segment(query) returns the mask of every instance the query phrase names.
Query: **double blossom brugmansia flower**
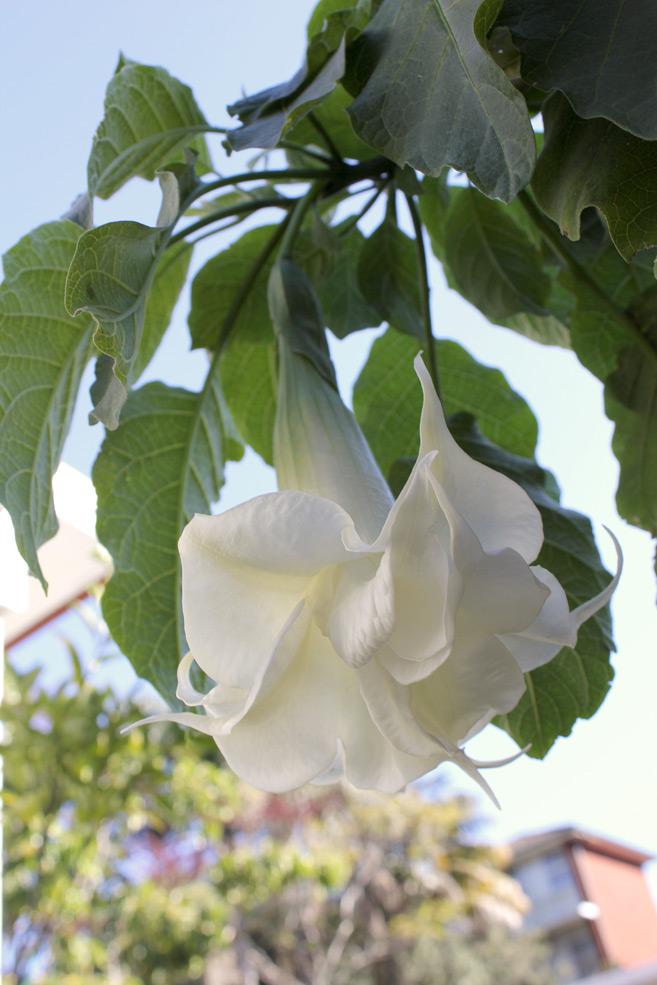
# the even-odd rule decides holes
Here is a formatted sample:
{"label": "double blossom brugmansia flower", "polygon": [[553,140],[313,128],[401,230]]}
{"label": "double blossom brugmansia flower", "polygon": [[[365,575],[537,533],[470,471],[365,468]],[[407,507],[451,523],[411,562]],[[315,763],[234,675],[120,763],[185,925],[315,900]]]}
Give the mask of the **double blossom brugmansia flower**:
{"label": "double blossom brugmansia flower", "polygon": [[[206,713],[169,713],[146,720],[172,720],[212,735],[231,769],[256,787],[278,792],[344,777],[357,787],[393,792],[447,760],[456,762],[484,786],[476,764],[461,747],[496,715],[512,710],[525,690],[524,673],[549,661],[564,646],[574,646],[579,626],[609,601],[621,570],[603,592],[571,612],[561,585],[549,571],[532,564],[544,540],[540,515],[526,493],[513,481],[470,458],[451,437],[433,384],[419,355],[414,364],[424,393],[418,460],[395,502],[354,417],[310,362],[282,342],[274,455],[280,492],[262,495],[216,516],[195,515],[180,538],[185,629],[190,649],[178,668],[178,698]],[[189,674],[194,660],[216,684],[206,695],[193,688]]]}

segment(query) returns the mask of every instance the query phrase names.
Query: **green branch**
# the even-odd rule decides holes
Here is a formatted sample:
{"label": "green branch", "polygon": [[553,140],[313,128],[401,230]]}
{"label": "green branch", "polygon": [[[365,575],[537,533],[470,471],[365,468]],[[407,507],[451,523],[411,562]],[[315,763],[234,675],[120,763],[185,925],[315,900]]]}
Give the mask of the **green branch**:
{"label": "green branch", "polygon": [[413,225],[417,254],[419,284],[426,349],[426,356],[430,373],[437,395],[441,399],[441,391],[435,344],[432,327],[430,304],[430,288],[426,252],[424,243],[423,226],[415,203],[411,195],[404,195]]}

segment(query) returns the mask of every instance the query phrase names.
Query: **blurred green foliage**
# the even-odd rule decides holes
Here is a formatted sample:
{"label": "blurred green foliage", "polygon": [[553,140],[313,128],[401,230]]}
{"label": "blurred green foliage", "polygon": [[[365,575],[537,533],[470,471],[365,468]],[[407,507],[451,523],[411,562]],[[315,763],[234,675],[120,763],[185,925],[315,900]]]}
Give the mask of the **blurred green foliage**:
{"label": "blurred green foliage", "polygon": [[472,843],[466,836],[472,819],[472,805],[463,799],[430,800],[413,791],[395,798],[352,794],[338,787],[311,788],[283,797],[259,794],[223,768],[212,741],[165,724],[120,735],[121,726],[142,716],[143,709],[88,684],[77,656],[72,652],[72,677],[50,693],[40,686],[37,671],[21,675],[8,668],[4,710],[5,832],[5,982],[10,985],[294,985],[492,985],[503,979],[507,985],[550,985],[542,947],[513,933],[526,903],[517,885],[504,873],[505,851]]}

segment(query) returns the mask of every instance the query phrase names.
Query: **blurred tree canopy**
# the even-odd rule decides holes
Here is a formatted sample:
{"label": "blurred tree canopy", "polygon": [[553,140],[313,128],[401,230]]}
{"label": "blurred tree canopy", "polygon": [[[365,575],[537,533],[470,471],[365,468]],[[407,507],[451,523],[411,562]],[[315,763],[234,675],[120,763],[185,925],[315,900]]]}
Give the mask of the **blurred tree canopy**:
{"label": "blurred tree canopy", "polygon": [[5,980],[12,985],[90,985],[101,982],[113,985],[411,985],[491,985],[503,976],[507,985],[550,985],[544,952],[536,942],[515,935],[526,902],[517,884],[504,873],[505,851],[471,843],[472,803],[459,797],[432,801],[413,791],[393,799],[359,795],[335,788],[310,788],[285,797],[257,794],[221,765],[213,742],[168,725],[119,734],[122,726],[140,716],[144,710],[88,683],[73,651],[71,678],[49,692],[39,684],[39,670],[20,674],[9,668],[4,712],[5,814]]}

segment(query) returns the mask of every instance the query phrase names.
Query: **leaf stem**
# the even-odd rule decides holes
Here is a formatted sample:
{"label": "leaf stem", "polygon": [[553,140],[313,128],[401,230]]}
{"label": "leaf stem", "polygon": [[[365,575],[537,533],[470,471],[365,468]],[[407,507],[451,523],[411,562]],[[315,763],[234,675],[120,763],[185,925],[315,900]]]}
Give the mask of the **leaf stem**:
{"label": "leaf stem", "polygon": [[341,237],[348,235],[357,224],[370,210],[374,205],[386,187],[389,179],[385,179],[376,186],[373,194],[368,198],[359,212],[349,217],[338,235]]}
{"label": "leaf stem", "polygon": [[313,203],[319,196],[324,189],[324,184],[318,182],[312,185],[308,191],[302,196],[297,199],[293,210],[290,215],[281,244],[280,253],[280,257],[291,257],[294,242],[309,209]]}
{"label": "leaf stem", "polygon": [[[226,176],[209,182],[201,182],[198,187],[189,198],[189,202],[195,201],[209,192],[218,190],[224,187],[241,184],[252,181],[306,181],[336,173],[336,169],[313,167],[306,168],[268,169],[249,171],[230,176]],[[345,167],[343,164],[339,171],[344,171]]]}
{"label": "leaf stem", "polygon": [[311,111],[307,116],[308,121],[313,127],[321,138],[329,151],[333,160],[341,164],[345,164],[339,151],[332,138],[315,113]]}
{"label": "leaf stem", "polygon": [[334,163],[334,159],[328,156],[324,153],[320,151],[308,148],[290,141],[282,140],[276,145],[276,149],[281,149],[300,154],[329,166]]}
{"label": "leaf stem", "polygon": [[405,198],[414,230],[417,255],[419,283],[426,348],[426,356],[429,370],[437,395],[441,400],[441,391],[436,352],[435,340],[433,335],[430,304],[430,287],[427,260],[424,240],[423,227],[415,201],[411,195],[405,194]]}
{"label": "leaf stem", "polygon": [[518,199],[540,233],[557,258],[567,267],[577,281],[586,286],[613,318],[622,324],[625,329],[633,338],[636,343],[651,360],[657,362],[657,351],[627,312],[611,298],[586,269],[572,255],[563,242],[563,238],[551,221],[541,211],[527,192],[524,190],[518,193]]}
{"label": "leaf stem", "polygon": [[289,209],[293,207],[298,199],[286,199],[279,196],[274,196],[266,199],[256,199],[214,211],[187,226],[171,237],[168,246],[207,226],[222,219],[251,213],[264,208],[278,208]]}

